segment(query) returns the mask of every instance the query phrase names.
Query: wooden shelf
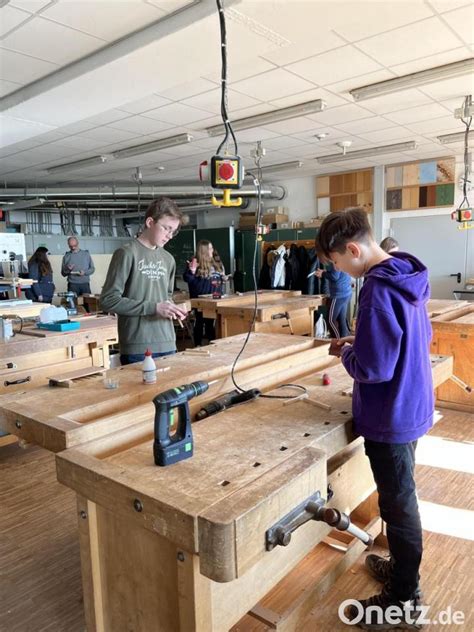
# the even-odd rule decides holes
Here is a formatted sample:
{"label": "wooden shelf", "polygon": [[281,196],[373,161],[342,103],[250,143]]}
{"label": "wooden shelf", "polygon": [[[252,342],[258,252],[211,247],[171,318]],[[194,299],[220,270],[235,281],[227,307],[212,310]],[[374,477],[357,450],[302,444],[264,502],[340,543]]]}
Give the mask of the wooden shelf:
{"label": "wooden shelf", "polygon": [[363,170],[316,177],[318,212],[338,212],[349,206],[363,206],[368,212],[372,212],[373,202],[373,169]]}

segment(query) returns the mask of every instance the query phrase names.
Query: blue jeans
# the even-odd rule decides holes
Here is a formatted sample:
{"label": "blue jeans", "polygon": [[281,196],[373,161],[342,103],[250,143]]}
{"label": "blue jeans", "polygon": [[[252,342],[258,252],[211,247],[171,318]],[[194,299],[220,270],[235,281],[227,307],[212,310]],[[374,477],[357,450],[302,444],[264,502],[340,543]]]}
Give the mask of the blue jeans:
{"label": "blue jeans", "polygon": [[416,493],[416,486],[414,478],[416,441],[402,444],[393,444],[376,442],[365,439],[365,451],[370,463],[379,496],[380,515],[387,525],[387,536],[391,557],[394,563],[390,584],[392,593],[400,600],[404,601],[412,598],[419,581],[419,569],[422,557],[422,529]]}
{"label": "blue jeans", "polygon": [[350,296],[345,298],[331,298],[328,313],[328,323],[332,339],[333,338],[338,338],[345,337],[350,335],[350,331],[347,320],[347,313],[351,297]]}
{"label": "blue jeans", "polygon": [[[120,361],[122,366],[135,363],[142,362],[144,361],[145,355],[143,354],[120,354]],[[157,358],[163,357],[175,354],[177,351],[169,351],[171,352],[156,353],[152,353],[152,357],[156,359]]]}

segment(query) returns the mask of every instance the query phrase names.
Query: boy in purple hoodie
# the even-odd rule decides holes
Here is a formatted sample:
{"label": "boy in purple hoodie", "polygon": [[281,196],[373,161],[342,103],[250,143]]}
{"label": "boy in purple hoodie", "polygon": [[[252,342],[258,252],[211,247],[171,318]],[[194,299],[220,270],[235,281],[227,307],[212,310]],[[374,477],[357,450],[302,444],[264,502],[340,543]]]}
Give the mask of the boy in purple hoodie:
{"label": "boy in purple hoodie", "polygon": [[[351,277],[365,277],[360,296],[355,336],[340,339],[337,343],[343,365],[354,380],[353,397],[353,419],[355,432],[364,437],[366,454],[369,459],[379,495],[380,514],[387,526],[387,537],[391,556],[389,561],[373,554],[365,558],[368,569],[384,586],[381,593],[359,601],[359,607],[351,605],[346,614],[351,621],[363,615],[358,625],[364,629],[396,629],[389,607],[398,606],[406,629],[419,629],[419,568],[422,556],[422,532],[414,476],[416,442],[433,426],[434,400],[429,350],[432,329],[425,308],[430,293],[427,268],[412,255],[400,252],[385,253],[374,240],[366,213],[362,208],[350,208],[345,211],[331,214],[322,222],[317,241],[318,253],[333,263],[336,269],[347,272]],[[376,624],[379,612],[384,618]]]}

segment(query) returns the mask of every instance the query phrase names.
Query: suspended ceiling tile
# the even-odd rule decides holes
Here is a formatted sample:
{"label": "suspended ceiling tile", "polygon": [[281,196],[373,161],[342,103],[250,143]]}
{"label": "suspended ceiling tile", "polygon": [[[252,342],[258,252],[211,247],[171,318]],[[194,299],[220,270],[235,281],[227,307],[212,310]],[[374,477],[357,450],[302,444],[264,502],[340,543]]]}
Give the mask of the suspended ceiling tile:
{"label": "suspended ceiling tile", "polygon": [[179,84],[161,93],[161,96],[172,101],[179,101],[183,99],[187,99],[195,95],[207,92],[215,88],[215,83],[201,77],[184,83]]}
{"label": "suspended ceiling tile", "polygon": [[260,75],[234,83],[232,88],[237,91],[254,97],[263,101],[267,101],[308,90],[314,87],[311,83],[283,69],[275,69]]}
{"label": "suspended ceiling tile", "polygon": [[137,137],[137,134],[124,131],[124,130],[115,129],[107,126],[103,126],[82,132],[82,133],[78,135],[82,137],[96,139],[104,142],[108,142],[112,143],[128,139],[133,139]]}
{"label": "suspended ceiling tile", "polygon": [[463,6],[470,5],[470,0],[429,0],[430,4],[434,9],[440,13],[444,13]]}
{"label": "suspended ceiling tile", "polygon": [[[337,139],[347,136],[347,133],[335,127],[325,126],[316,123],[316,127],[312,130],[292,135],[295,137],[307,142],[316,142],[318,146],[332,145]],[[324,133],[328,135],[324,139],[319,141],[315,138],[316,134],[319,134]]]}
{"label": "suspended ceiling tile", "polygon": [[208,112],[194,108],[178,103],[172,103],[146,112],[146,117],[148,117],[168,123],[179,125],[185,125],[192,122],[201,120],[210,116],[211,112]]}
{"label": "suspended ceiling tile", "polygon": [[265,141],[265,149],[272,150],[286,150],[293,147],[299,147],[308,144],[303,140],[294,136],[281,136],[275,138],[269,139]]}
{"label": "suspended ceiling tile", "polygon": [[359,134],[362,138],[375,143],[385,143],[385,141],[389,141],[401,139],[411,139],[413,136],[413,131],[403,127],[397,126],[392,128],[371,132],[364,132]]}
{"label": "suspended ceiling tile", "polygon": [[452,133],[462,131],[465,129],[460,122],[455,120],[453,116],[448,115],[430,120],[426,120],[405,124],[408,128],[413,130],[418,133],[423,134],[432,133],[435,135],[443,133]]}
{"label": "suspended ceiling tile", "polygon": [[256,142],[260,140],[265,140],[269,138],[274,138],[279,135],[276,133],[261,127],[257,127],[252,129],[242,130],[237,133],[237,138],[238,142]]}
{"label": "suspended ceiling tile", "polygon": [[0,78],[9,81],[24,83],[29,83],[52,72],[57,69],[57,65],[52,63],[37,59],[0,47],[0,54],[2,62],[0,66]]}
{"label": "suspended ceiling tile", "polygon": [[431,104],[414,107],[387,114],[386,118],[400,124],[412,123],[414,122],[427,120],[442,116],[446,114],[446,109],[442,106],[436,103],[431,103]]}
{"label": "suspended ceiling tile", "polygon": [[16,27],[27,20],[31,19],[31,15],[8,5],[1,7],[0,34],[0,36],[3,36]]}
{"label": "suspended ceiling tile", "polygon": [[63,66],[92,52],[103,46],[105,42],[99,39],[50,21],[44,20],[40,17],[36,17],[29,22],[3,39],[2,44],[5,48]]}
{"label": "suspended ceiling tile", "polygon": [[31,13],[39,12],[47,5],[51,3],[51,0],[10,0],[9,4],[15,7],[22,9]]}
{"label": "suspended ceiling tile", "polygon": [[403,62],[448,50],[458,47],[460,42],[450,29],[446,27],[438,16],[413,24],[360,41],[357,45],[360,49],[378,60],[384,65],[389,66]]}
{"label": "suspended ceiling tile", "polygon": [[60,2],[45,9],[41,16],[109,42],[114,41],[159,19],[165,15],[163,11],[154,6],[142,2],[109,0],[105,1],[76,2]]}
{"label": "suspended ceiling tile", "polygon": [[99,114],[89,117],[83,121],[87,123],[91,123],[97,126],[110,124],[119,120],[127,118],[130,115],[121,110],[117,109],[111,109],[103,112]]}
{"label": "suspended ceiling tile", "polygon": [[[328,107],[333,107],[338,105],[342,105],[348,102],[348,99],[337,95],[329,91],[322,88],[316,88],[302,92],[286,97],[274,99],[270,103],[278,108],[283,108],[318,99],[320,99],[326,102]],[[353,97],[349,97],[351,102]]]}
{"label": "suspended ceiling tile", "polygon": [[7,156],[11,156],[17,153],[33,147],[41,145],[36,139],[29,139],[13,144],[9,145],[1,149],[0,150],[0,159]]}
{"label": "suspended ceiling tile", "polygon": [[464,76],[437,82],[437,83],[421,87],[422,91],[438,101],[457,97],[461,102],[465,95],[474,93],[474,74],[469,75],[464,75]]}
{"label": "suspended ceiling tile", "polygon": [[66,137],[53,141],[50,145],[54,146],[58,145],[67,146],[71,147],[75,149],[79,152],[93,150],[103,145],[102,141],[82,137],[75,135],[77,136],[72,136]]}
{"label": "suspended ceiling tile", "polygon": [[8,81],[1,79],[0,80],[0,97],[15,91],[16,90],[20,88],[22,84],[16,83],[17,82]]}
{"label": "suspended ceiling tile", "polygon": [[169,104],[170,100],[160,95],[150,94],[150,95],[136,101],[132,101],[132,102],[121,105],[119,109],[131,113],[136,114],[140,114],[159,107]]}
{"label": "suspended ceiling tile", "polygon": [[463,60],[470,57],[466,47],[458,45],[456,48],[439,54],[431,55],[407,63],[392,65],[391,69],[395,74],[396,76],[400,76],[420,71]]}
{"label": "suspended ceiling tile", "polygon": [[335,2],[332,8],[334,14],[331,21],[335,32],[350,41],[355,41],[376,35],[383,31],[392,30],[401,26],[432,16],[433,12],[423,1],[402,1],[388,2]]}
{"label": "suspended ceiling tile", "polygon": [[[302,36],[298,40],[293,42],[287,46],[283,46],[263,54],[266,59],[280,66],[286,66],[290,64],[298,62],[318,53],[322,53],[344,45],[346,42],[335,33],[330,31],[323,31],[318,33],[317,37],[313,38],[310,37],[306,38]],[[312,30],[315,27],[311,26]]]}
{"label": "suspended ceiling tile", "polygon": [[184,7],[193,3],[191,0],[146,0],[149,4],[154,6],[160,9],[166,13],[170,13],[178,10]]}
{"label": "suspended ceiling tile", "polygon": [[55,127],[35,122],[18,119],[2,114],[4,115],[0,115],[0,147],[23,141],[32,136],[54,129]]}
{"label": "suspended ceiling tile", "polygon": [[[275,65],[260,57],[256,57],[246,63],[239,62],[239,57],[229,54],[228,65],[228,75],[229,87],[234,87],[235,82],[257,75],[261,74],[267,71],[275,69]],[[205,79],[217,84],[221,84],[221,70],[217,67],[214,72],[204,76]]]}
{"label": "suspended ceiling tile", "polygon": [[321,124],[332,125],[349,121],[373,117],[373,113],[358,105],[354,104],[348,104],[333,108],[329,108],[321,112],[308,115],[308,117]]}
{"label": "suspended ceiling tile", "polygon": [[58,128],[61,133],[68,135],[78,134],[82,132],[96,127],[96,124],[86,121],[78,121]]}
{"label": "suspended ceiling tile", "polygon": [[[191,97],[182,101],[183,104],[186,105],[217,114],[220,114],[221,110],[221,92],[220,88],[215,88],[207,92]],[[230,112],[260,104],[259,100],[231,89],[228,92],[228,112]]]}
{"label": "suspended ceiling tile", "polygon": [[265,129],[271,130],[280,134],[294,134],[313,129],[318,125],[313,119],[301,116],[295,118],[282,121],[275,123],[265,125]]}
{"label": "suspended ceiling tile", "polygon": [[137,115],[111,123],[110,126],[117,129],[121,129],[126,131],[135,133],[136,135],[145,134],[150,134],[169,129],[172,127],[169,123],[166,123],[142,116]]}
{"label": "suspended ceiling tile", "polygon": [[365,119],[357,121],[353,121],[349,123],[341,123],[337,125],[337,128],[345,132],[355,134],[361,134],[367,132],[372,132],[390,128],[396,126],[396,123],[379,116]]}
{"label": "suspended ceiling tile", "polygon": [[312,81],[317,85],[325,86],[348,78],[367,73],[380,69],[381,65],[369,57],[352,46],[345,46],[287,66],[288,70],[308,80]]}

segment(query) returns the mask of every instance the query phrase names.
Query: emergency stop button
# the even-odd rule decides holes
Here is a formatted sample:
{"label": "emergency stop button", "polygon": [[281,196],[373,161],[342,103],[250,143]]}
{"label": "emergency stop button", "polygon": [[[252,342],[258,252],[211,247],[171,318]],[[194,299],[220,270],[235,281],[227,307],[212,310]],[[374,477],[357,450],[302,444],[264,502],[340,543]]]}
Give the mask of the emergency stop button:
{"label": "emergency stop button", "polygon": [[234,169],[233,165],[229,162],[222,162],[219,166],[219,176],[221,179],[226,181],[232,179],[234,176]]}

